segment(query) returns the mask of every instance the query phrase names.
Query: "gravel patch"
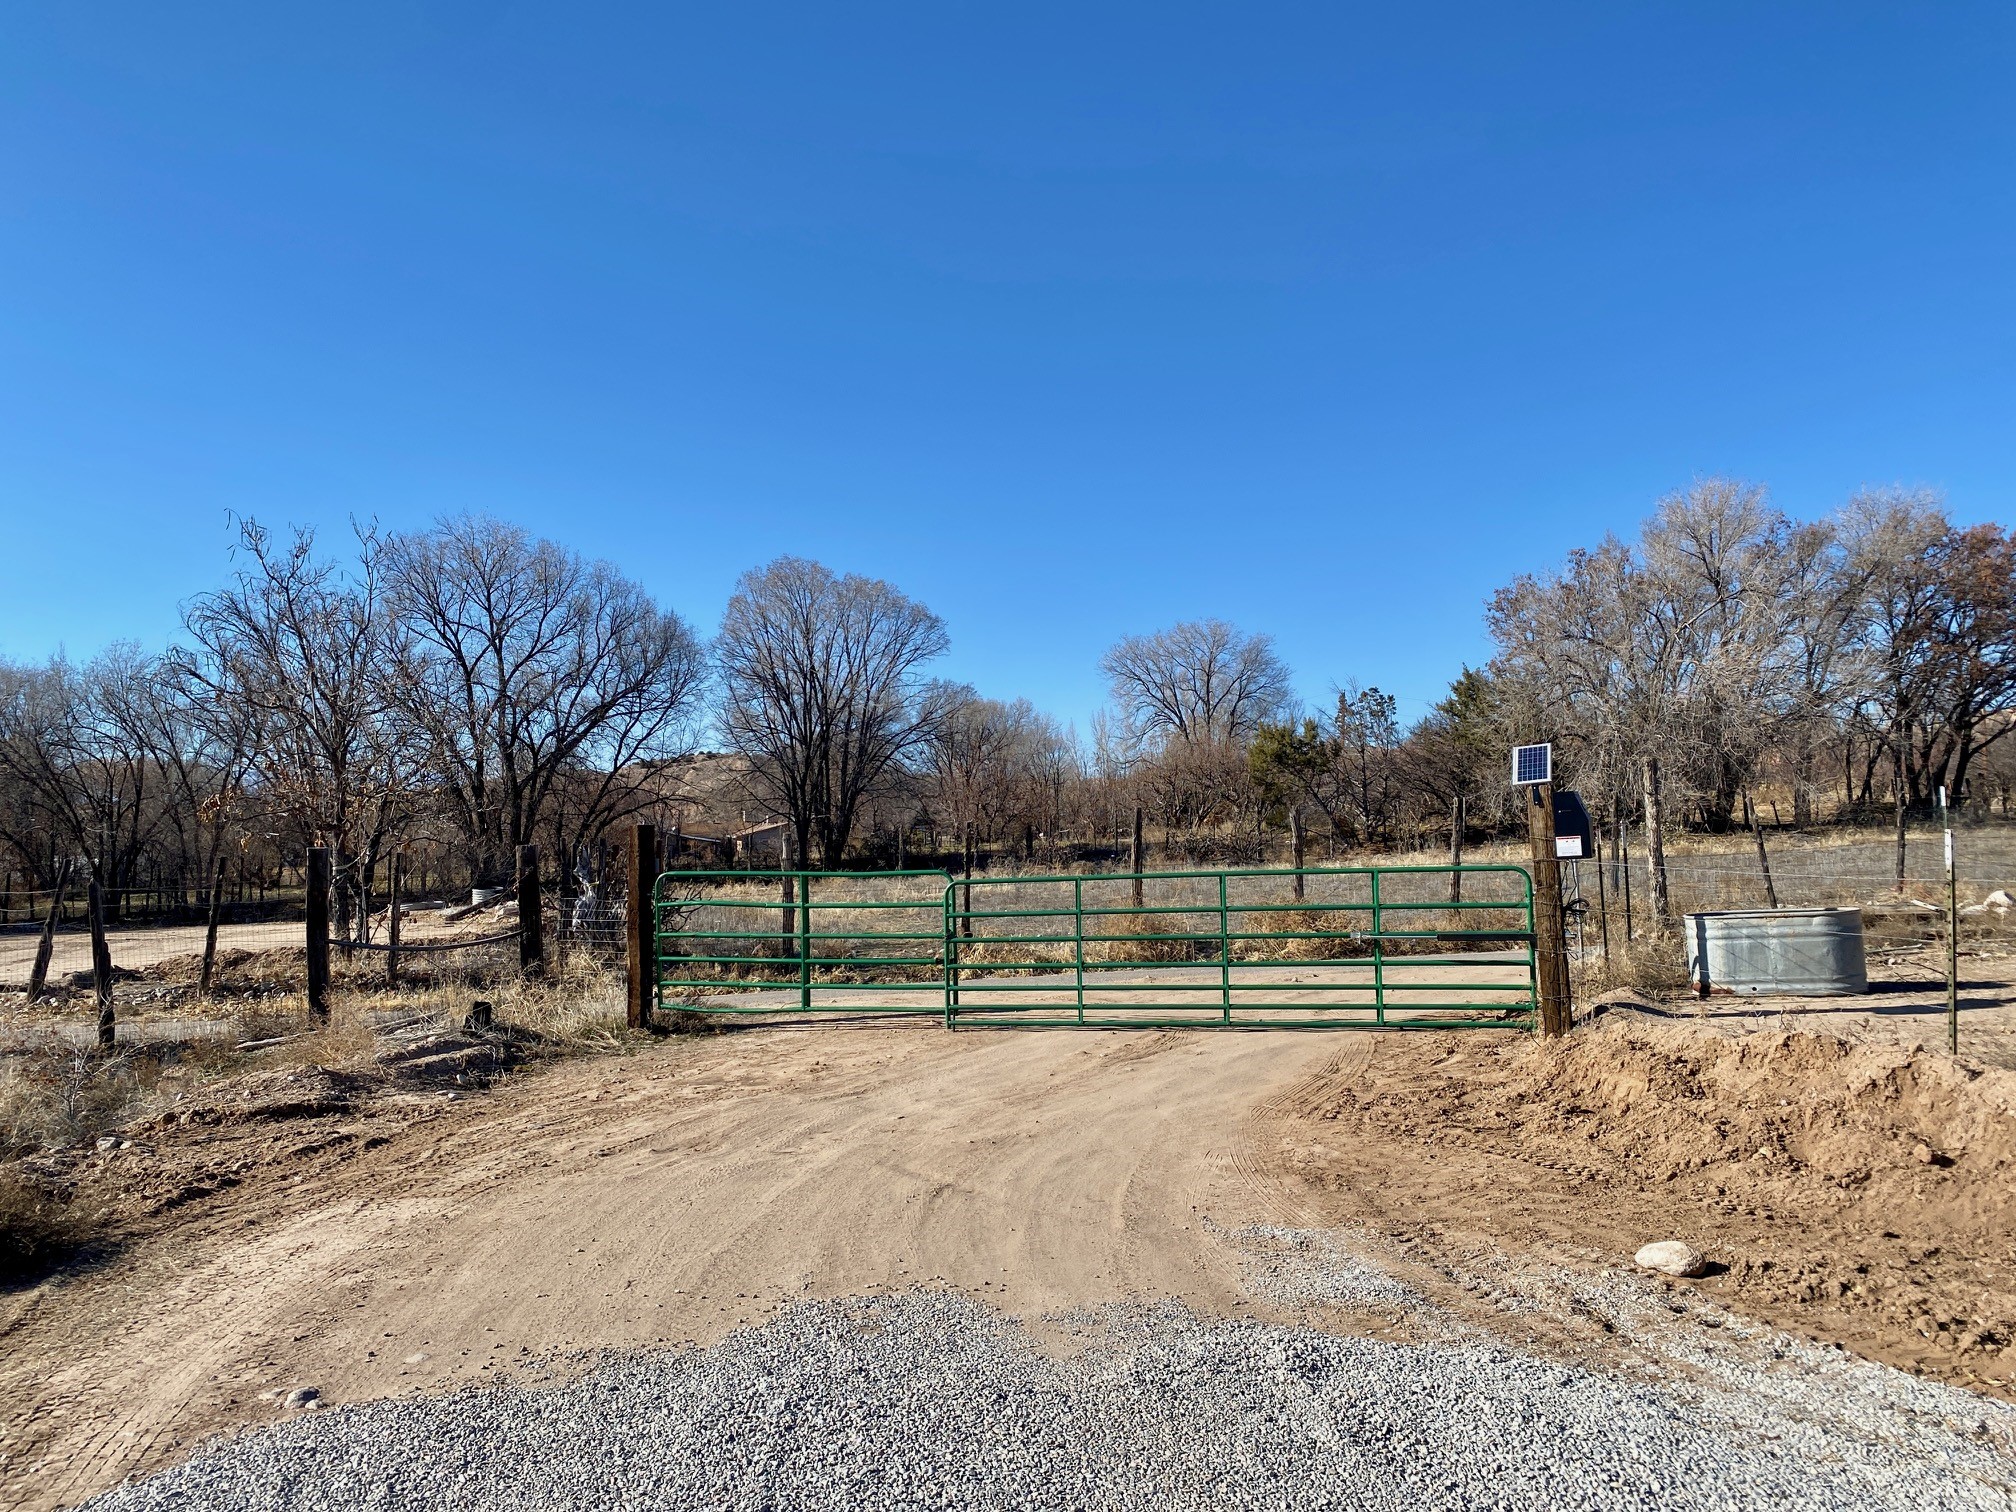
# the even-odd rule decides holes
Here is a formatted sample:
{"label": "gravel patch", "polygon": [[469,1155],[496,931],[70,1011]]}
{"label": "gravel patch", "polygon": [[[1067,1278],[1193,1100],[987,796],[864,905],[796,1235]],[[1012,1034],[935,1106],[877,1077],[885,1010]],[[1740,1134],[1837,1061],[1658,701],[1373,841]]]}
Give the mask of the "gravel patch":
{"label": "gravel patch", "polygon": [[1436,1311],[1424,1295],[1366,1257],[1364,1251],[1374,1243],[1365,1235],[1339,1231],[1295,1229],[1272,1225],[1248,1225],[1227,1235],[1242,1256],[1246,1286],[1254,1294],[1281,1305],[1320,1303],[1359,1310],[1408,1314]]}
{"label": "gravel patch", "polygon": [[[1889,1410],[1840,1416],[1750,1390],[1732,1413],[1722,1383],[1629,1381],[1546,1361],[1481,1340],[1409,1344],[1198,1316],[1177,1304],[1114,1306],[1072,1318],[1062,1355],[1044,1352],[1016,1323],[957,1293],[915,1293],[798,1306],[707,1348],[626,1353],[561,1386],[493,1385],[300,1416],[201,1451],[189,1463],[86,1503],[95,1512],[169,1508],[347,1509],[976,1508],[1728,1509],[2009,1508],[2016,1474],[2009,1408],[1918,1381]],[[1799,1362],[1804,1374],[1829,1370],[1827,1361]]]}

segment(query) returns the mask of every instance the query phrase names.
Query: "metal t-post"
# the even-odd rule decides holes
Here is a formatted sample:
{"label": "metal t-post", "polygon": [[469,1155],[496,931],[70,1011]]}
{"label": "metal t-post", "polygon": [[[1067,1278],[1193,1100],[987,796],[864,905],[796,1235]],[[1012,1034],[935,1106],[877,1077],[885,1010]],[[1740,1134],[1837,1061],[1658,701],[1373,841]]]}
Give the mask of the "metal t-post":
{"label": "metal t-post", "polygon": [[1957,904],[1957,879],[1954,838],[1946,790],[1943,784],[1939,789],[1939,799],[1944,829],[1944,859],[1947,896],[1947,954],[1946,987],[1949,1040],[1949,1053],[1958,1055],[1957,963],[1959,918]]}

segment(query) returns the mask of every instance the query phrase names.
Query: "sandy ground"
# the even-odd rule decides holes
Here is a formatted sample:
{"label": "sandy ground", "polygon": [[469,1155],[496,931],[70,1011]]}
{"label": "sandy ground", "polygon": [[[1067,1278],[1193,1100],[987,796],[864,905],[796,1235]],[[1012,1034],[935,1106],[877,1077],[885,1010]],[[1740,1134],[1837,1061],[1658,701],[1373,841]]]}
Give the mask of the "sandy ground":
{"label": "sandy ground", "polygon": [[[121,1192],[133,1240],[97,1268],[0,1298],[0,1506],[55,1508],[175,1459],[206,1435],[274,1418],[269,1391],[313,1384],[336,1403],[487,1378],[557,1352],[713,1338],[792,1299],[949,1285],[1030,1320],[1083,1303],[1176,1296],[1207,1312],[1307,1320],[1255,1277],[1251,1233],[1343,1234],[1409,1287],[1527,1347],[1614,1364],[1626,1341],[1576,1297],[1622,1272],[1647,1238],[1688,1237],[1717,1259],[1715,1273],[1674,1293],[1713,1330],[1721,1308],[1996,1394],[2016,1394],[2016,1212],[2001,1080],[1887,1044],[1847,1063],[1773,1003],[1612,1009],[1558,1050],[1513,1033],[944,1032],[927,1021],[799,1025],[669,1039],[630,1055],[565,1062],[468,1094],[408,1083],[357,1096],[326,1072],[275,1072],[250,1103],[192,1107],[87,1160],[79,1182]],[[1939,1032],[1932,992],[1908,983],[1856,1021],[1897,1041]],[[1970,1034],[2007,1033],[2011,986],[2002,977],[1971,990]],[[1323,1326],[1406,1337],[1404,1322],[1352,1303],[1322,1310]],[[1974,1124],[1938,1119],[1964,1100]]]}

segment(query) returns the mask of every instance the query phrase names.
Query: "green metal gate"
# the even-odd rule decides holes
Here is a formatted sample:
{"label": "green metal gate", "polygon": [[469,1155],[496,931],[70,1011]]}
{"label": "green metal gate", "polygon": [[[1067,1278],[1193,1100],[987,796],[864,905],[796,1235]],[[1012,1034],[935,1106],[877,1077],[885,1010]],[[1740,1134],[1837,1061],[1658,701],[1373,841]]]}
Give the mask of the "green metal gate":
{"label": "green metal gate", "polygon": [[944,1012],[947,887],[951,878],[943,871],[849,873],[817,872],[678,871],[661,874],[654,888],[656,956],[655,1006],[709,1014],[746,1015],[794,1011],[864,1011],[940,1015]]}
{"label": "green metal gate", "polygon": [[1538,1001],[1531,878],[1522,866],[1488,865],[1237,870],[953,879],[944,873],[667,873],[656,885],[657,1005],[707,1014],[867,1011],[942,1015],[947,1026],[1051,1026],[1383,1028],[1532,1027]]}

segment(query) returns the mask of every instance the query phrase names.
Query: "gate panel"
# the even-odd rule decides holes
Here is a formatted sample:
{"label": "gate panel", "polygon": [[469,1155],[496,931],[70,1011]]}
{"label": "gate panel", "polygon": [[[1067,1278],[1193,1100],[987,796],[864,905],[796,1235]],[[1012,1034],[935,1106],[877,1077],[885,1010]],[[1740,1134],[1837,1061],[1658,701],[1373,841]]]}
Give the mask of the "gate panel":
{"label": "gate panel", "polygon": [[841,873],[674,872],[661,875],[654,890],[657,1007],[714,1015],[861,1011],[943,1016],[946,1026],[1047,1026],[1393,1028],[1533,1027],[1538,996],[1531,882],[1518,865],[1237,870],[953,879],[941,871]]}
{"label": "gate panel", "polygon": [[946,872],[938,871],[849,873],[813,872],[679,871],[661,874],[654,888],[657,1008],[729,1016],[812,1011],[942,1014],[945,1000]]}
{"label": "gate panel", "polygon": [[1269,869],[961,880],[948,889],[948,1025],[1441,1028],[1531,1026],[1536,998],[1530,878],[1517,866]]}

